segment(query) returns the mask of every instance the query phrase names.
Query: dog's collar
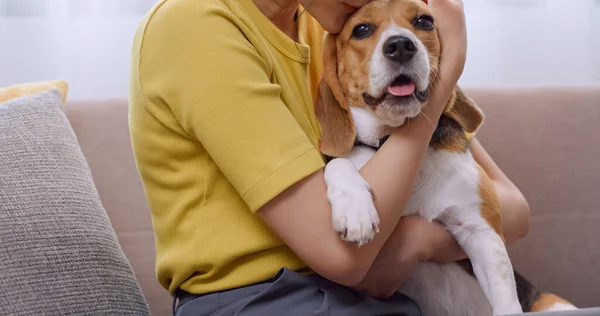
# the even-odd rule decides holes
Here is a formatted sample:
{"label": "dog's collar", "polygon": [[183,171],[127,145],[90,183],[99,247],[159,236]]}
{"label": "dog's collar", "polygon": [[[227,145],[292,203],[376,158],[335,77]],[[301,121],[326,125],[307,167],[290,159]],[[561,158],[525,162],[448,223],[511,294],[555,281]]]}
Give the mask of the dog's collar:
{"label": "dog's collar", "polygon": [[357,139],[355,141],[354,145],[357,146],[365,147],[373,149],[375,151],[377,151],[385,142],[389,138],[389,134],[388,136],[384,136],[383,138],[379,139],[377,146],[365,143]]}
{"label": "dog's collar", "polygon": [[[387,135],[389,136],[385,136],[378,141],[378,145],[376,146],[369,144],[365,143],[361,141],[356,138],[355,143],[354,141],[354,146],[358,146],[365,147],[372,149],[375,151],[376,151],[381,147],[382,147],[385,142],[391,136]],[[439,125],[438,126],[437,124],[435,129],[436,131]]]}

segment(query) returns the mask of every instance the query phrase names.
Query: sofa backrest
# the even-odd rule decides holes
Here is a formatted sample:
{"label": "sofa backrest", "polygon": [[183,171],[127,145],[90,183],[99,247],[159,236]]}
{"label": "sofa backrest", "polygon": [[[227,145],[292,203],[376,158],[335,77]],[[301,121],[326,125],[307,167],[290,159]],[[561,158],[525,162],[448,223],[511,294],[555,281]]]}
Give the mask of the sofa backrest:
{"label": "sofa backrest", "polygon": [[[465,87],[465,91],[486,112],[486,119],[478,138],[498,164],[526,195],[532,210],[530,235],[509,248],[516,269],[540,287],[564,296],[580,306],[600,306],[600,247],[596,244],[600,239],[600,196],[597,192],[600,185],[600,134],[596,128],[600,118],[600,87],[524,88],[477,88]],[[67,104],[67,113],[92,171],[98,190],[124,250],[132,264],[154,315],[170,315],[171,297],[156,281],[154,262],[154,242],[150,215],[132,155],[128,129],[127,100],[102,100],[81,102],[73,101]]]}
{"label": "sofa backrest", "polygon": [[600,239],[600,162],[600,133],[597,126],[600,121],[600,87],[511,88],[507,87],[500,89],[466,89],[468,94],[485,111],[486,119],[478,138],[499,166],[522,191],[530,204],[531,212],[531,227],[527,237],[508,248],[516,268],[540,288],[553,291],[581,306],[600,306],[600,247],[598,243]]}
{"label": "sofa backrest", "polygon": [[155,276],[155,256],[152,224],[143,189],[133,158],[128,129],[128,105],[126,100],[103,100],[101,101],[71,102],[67,104],[66,112],[76,134],[81,147],[89,165],[104,206],[107,211],[122,247],[132,265],[154,316],[171,316],[171,298],[167,291],[160,286]]}

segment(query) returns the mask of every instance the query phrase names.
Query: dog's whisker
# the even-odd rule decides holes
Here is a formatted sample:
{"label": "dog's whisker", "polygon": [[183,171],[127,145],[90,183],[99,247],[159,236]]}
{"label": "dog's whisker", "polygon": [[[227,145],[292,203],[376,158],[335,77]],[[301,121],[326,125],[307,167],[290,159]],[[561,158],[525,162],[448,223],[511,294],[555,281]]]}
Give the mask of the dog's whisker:
{"label": "dog's whisker", "polygon": [[427,122],[428,120],[432,127],[435,127],[433,123],[427,115],[421,110],[418,115],[418,116],[421,115],[426,118]]}
{"label": "dog's whisker", "polygon": [[430,80],[432,85],[435,85],[439,80],[439,75],[436,71],[432,71],[431,73],[430,71]]}
{"label": "dog's whisker", "polygon": [[432,57],[430,57],[429,60],[430,64],[439,64],[440,60]]}

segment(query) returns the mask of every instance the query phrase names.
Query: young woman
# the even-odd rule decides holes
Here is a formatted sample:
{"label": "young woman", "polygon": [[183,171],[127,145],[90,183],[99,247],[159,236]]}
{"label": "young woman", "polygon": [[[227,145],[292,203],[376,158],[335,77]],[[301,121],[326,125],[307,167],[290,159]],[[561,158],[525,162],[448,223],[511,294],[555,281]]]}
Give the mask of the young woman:
{"label": "young woman", "polygon": [[[431,224],[417,217],[400,218],[435,125],[445,104],[463,69],[466,52],[466,35],[462,2],[458,0],[429,0],[438,24],[443,48],[439,84],[433,92],[425,113],[409,125],[398,129],[360,172],[375,191],[381,224],[380,232],[372,242],[360,248],[341,240],[333,228],[323,175],[324,161],[317,148],[321,130],[312,107],[321,73],[321,45],[323,30],[338,33],[348,16],[369,0],[162,0],[144,19],[135,38],[131,76],[130,123],[134,153],[152,214],[156,243],[158,280],[176,298],[178,315],[361,315],[418,314],[418,309],[410,299],[394,293],[418,263],[427,260],[450,261],[466,257],[451,237],[438,223]],[[528,228],[528,206],[520,192],[494,163],[476,141],[473,150],[477,160],[491,176],[499,192],[504,220],[504,236],[511,242],[525,235]]]}

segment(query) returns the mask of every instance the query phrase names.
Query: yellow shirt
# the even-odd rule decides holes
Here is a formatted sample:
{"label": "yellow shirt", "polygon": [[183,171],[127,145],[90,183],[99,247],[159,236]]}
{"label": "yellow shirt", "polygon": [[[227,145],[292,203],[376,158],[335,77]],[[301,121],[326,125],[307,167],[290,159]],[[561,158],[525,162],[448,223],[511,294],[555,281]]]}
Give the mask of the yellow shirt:
{"label": "yellow shirt", "polygon": [[315,20],[306,13],[299,16],[299,43],[292,40],[272,24],[258,9],[251,0],[163,0],[154,7],[143,20],[135,36],[131,74],[130,99],[130,129],[134,153],[152,215],[155,233],[156,257],[156,271],[160,284],[172,293],[178,287],[192,293],[204,293],[238,287],[269,279],[282,267],[298,271],[308,271],[307,267],[275,234],[255,212],[267,202],[291,185],[324,166],[324,160],[317,148],[321,130],[313,109],[313,100],[321,73],[322,30]]}

